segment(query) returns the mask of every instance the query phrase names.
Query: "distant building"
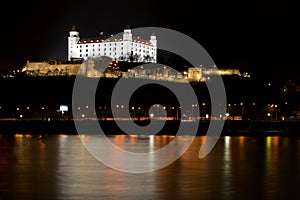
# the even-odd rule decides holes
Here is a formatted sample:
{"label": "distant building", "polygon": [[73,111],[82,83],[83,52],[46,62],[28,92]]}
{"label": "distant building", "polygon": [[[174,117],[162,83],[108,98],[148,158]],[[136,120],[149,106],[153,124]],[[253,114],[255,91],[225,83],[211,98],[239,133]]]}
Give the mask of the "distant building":
{"label": "distant building", "polygon": [[[187,72],[183,72],[188,76],[186,76],[188,81],[197,82],[201,81],[205,81],[210,76],[218,75],[219,76],[232,75],[236,75],[241,76],[239,69],[225,69],[211,68],[207,69],[200,67],[189,67]],[[245,77],[250,77],[250,76],[247,72],[246,75],[242,75]]]}
{"label": "distant building", "polygon": [[85,60],[89,57],[94,58],[102,56],[108,56],[114,60],[136,62],[151,62],[156,63],[157,59],[157,41],[156,37],[153,32],[151,36],[150,35],[150,40],[141,39],[140,37],[133,37],[130,27],[128,26],[124,29],[123,36],[119,37],[114,36],[107,38],[104,37],[102,31],[98,38],[80,38],[79,32],[74,24],[69,32],[68,43],[68,61],[81,59]]}
{"label": "distant building", "polygon": [[222,75],[220,76],[229,75],[236,75],[241,76],[241,74],[239,70],[240,69],[222,69],[212,68],[210,69],[202,70],[202,74],[205,76],[214,75]]}
{"label": "distant building", "polygon": [[27,75],[32,76],[66,76],[77,75],[77,73],[82,64],[78,63],[73,63],[75,64],[69,63],[63,64],[55,62],[31,62],[27,61],[26,66],[25,65],[22,69],[22,72],[25,72]]}
{"label": "distant building", "polygon": [[190,67],[188,69],[187,75],[187,79],[190,81],[194,81],[198,82],[203,80],[202,72],[202,68]]}

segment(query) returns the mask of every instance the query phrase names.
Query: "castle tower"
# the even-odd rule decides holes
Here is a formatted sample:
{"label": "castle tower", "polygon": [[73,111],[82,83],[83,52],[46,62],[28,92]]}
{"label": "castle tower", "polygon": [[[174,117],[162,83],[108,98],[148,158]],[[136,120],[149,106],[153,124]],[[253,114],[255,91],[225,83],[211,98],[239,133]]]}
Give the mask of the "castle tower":
{"label": "castle tower", "polygon": [[[150,42],[153,46],[153,48],[154,46],[156,50],[157,46],[157,41],[156,36],[153,32],[150,37]],[[155,50],[153,53],[153,57],[152,55],[153,59],[153,60],[156,64],[157,60],[157,55]]]}
{"label": "castle tower", "polygon": [[153,46],[156,47],[157,47],[157,41],[156,36],[153,32],[150,37],[150,41]]}
{"label": "castle tower", "polygon": [[68,43],[68,60],[71,61],[73,57],[78,57],[78,55],[76,55],[75,48],[76,48],[76,44],[77,44],[80,38],[79,35],[79,33],[75,25],[73,25],[70,30],[69,32]]}
{"label": "castle tower", "polygon": [[126,26],[124,30],[123,37],[123,41],[132,41],[132,35],[131,30],[129,26]]}

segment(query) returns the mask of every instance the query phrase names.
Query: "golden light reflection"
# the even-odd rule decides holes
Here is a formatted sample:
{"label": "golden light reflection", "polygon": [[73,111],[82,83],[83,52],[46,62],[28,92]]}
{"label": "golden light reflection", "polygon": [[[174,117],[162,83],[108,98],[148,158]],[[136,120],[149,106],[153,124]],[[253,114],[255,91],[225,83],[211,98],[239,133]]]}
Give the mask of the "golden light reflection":
{"label": "golden light reflection", "polygon": [[269,175],[271,167],[271,157],[272,153],[271,144],[271,140],[272,140],[271,136],[268,136],[266,139],[266,143],[265,154],[266,158],[265,156],[265,168],[266,174],[268,174]]}
{"label": "golden light reflection", "polygon": [[245,136],[239,136],[238,139],[239,141],[239,145],[242,146],[244,145],[245,140]]}
{"label": "golden light reflection", "polygon": [[267,149],[270,149],[271,147],[271,140],[272,140],[271,136],[268,136],[266,139],[266,145]]}
{"label": "golden light reflection", "polygon": [[115,141],[112,141],[114,144],[121,148],[123,148],[125,143],[126,136],[124,135],[117,135],[113,137],[113,140]]}
{"label": "golden light reflection", "polygon": [[239,158],[239,160],[243,160],[244,154],[245,156],[243,149],[244,151],[245,137],[246,136],[239,136],[238,139],[239,148],[240,150],[238,154]]}
{"label": "golden light reflection", "polygon": [[137,135],[131,135],[129,136],[130,138],[130,142],[131,144],[135,144],[137,139]]}
{"label": "golden light reflection", "polygon": [[30,139],[32,136],[33,135],[27,134],[25,136],[26,139]]}
{"label": "golden light reflection", "polygon": [[278,160],[279,152],[279,136],[269,136],[266,138],[265,159],[265,169],[266,173],[268,176],[271,175],[272,172],[276,172],[277,169],[275,168],[278,168],[277,163],[272,163],[277,160]]}
{"label": "golden light reflection", "polygon": [[14,138],[18,138],[22,139],[23,137],[23,135],[21,134],[15,134],[14,136],[16,137]]}
{"label": "golden light reflection", "polygon": [[41,140],[39,140],[39,170],[47,170],[47,160],[45,158],[47,157],[46,152],[46,144]]}
{"label": "golden light reflection", "polygon": [[89,136],[83,134],[79,134],[81,135],[78,135],[79,139],[85,142],[89,142],[90,138]]}
{"label": "golden light reflection", "polygon": [[273,138],[273,142],[272,142],[274,147],[276,147],[277,149],[279,142],[280,139],[279,136],[274,136]]}
{"label": "golden light reflection", "polygon": [[225,172],[229,172],[231,167],[231,149],[230,142],[231,144],[230,140],[231,140],[230,136],[225,136],[224,152],[224,164]]}
{"label": "golden light reflection", "polygon": [[124,143],[125,139],[125,135],[117,135],[114,137],[117,143]]}

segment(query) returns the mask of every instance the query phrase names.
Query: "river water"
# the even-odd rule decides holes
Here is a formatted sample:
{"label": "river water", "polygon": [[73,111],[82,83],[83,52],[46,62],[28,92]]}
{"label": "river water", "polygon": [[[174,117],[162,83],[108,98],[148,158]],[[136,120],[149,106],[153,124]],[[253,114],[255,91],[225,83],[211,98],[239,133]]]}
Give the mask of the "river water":
{"label": "river water", "polygon": [[[159,170],[147,173],[137,174],[122,172],[108,167],[96,160],[83,146],[78,135],[49,135],[41,138],[37,135],[17,135],[0,135],[0,199],[19,199],[23,200],[42,199],[59,199],[63,200],[72,199],[84,200],[97,199],[120,199],[124,200],[133,199],[238,199],[300,199],[300,137],[282,137],[278,136],[262,137],[226,136],[220,138],[211,152],[204,159],[199,159],[198,152],[206,136],[197,136],[186,152],[178,159],[166,167]],[[134,150],[135,145],[142,143],[146,146],[151,142],[155,141],[156,149],[165,145],[172,140],[173,136],[156,136],[151,139],[142,139],[125,135],[110,136],[111,141],[120,146]]]}

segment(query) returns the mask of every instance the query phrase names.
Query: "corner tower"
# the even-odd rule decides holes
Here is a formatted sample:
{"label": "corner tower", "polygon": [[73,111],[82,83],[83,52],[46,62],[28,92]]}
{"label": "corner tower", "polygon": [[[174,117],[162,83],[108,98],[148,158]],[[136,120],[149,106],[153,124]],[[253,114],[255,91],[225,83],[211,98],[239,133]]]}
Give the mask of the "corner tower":
{"label": "corner tower", "polygon": [[127,25],[124,29],[123,37],[123,41],[132,41],[132,37],[131,28]]}
{"label": "corner tower", "polygon": [[68,60],[71,61],[73,57],[74,58],[78,57],[76,50],[75,52],[76,46],[76,45],[78,42],[80,38],[79,35],[79,33],[76,26],[74,25],[73,25],[70,30],[69,32],[68,43]]}

